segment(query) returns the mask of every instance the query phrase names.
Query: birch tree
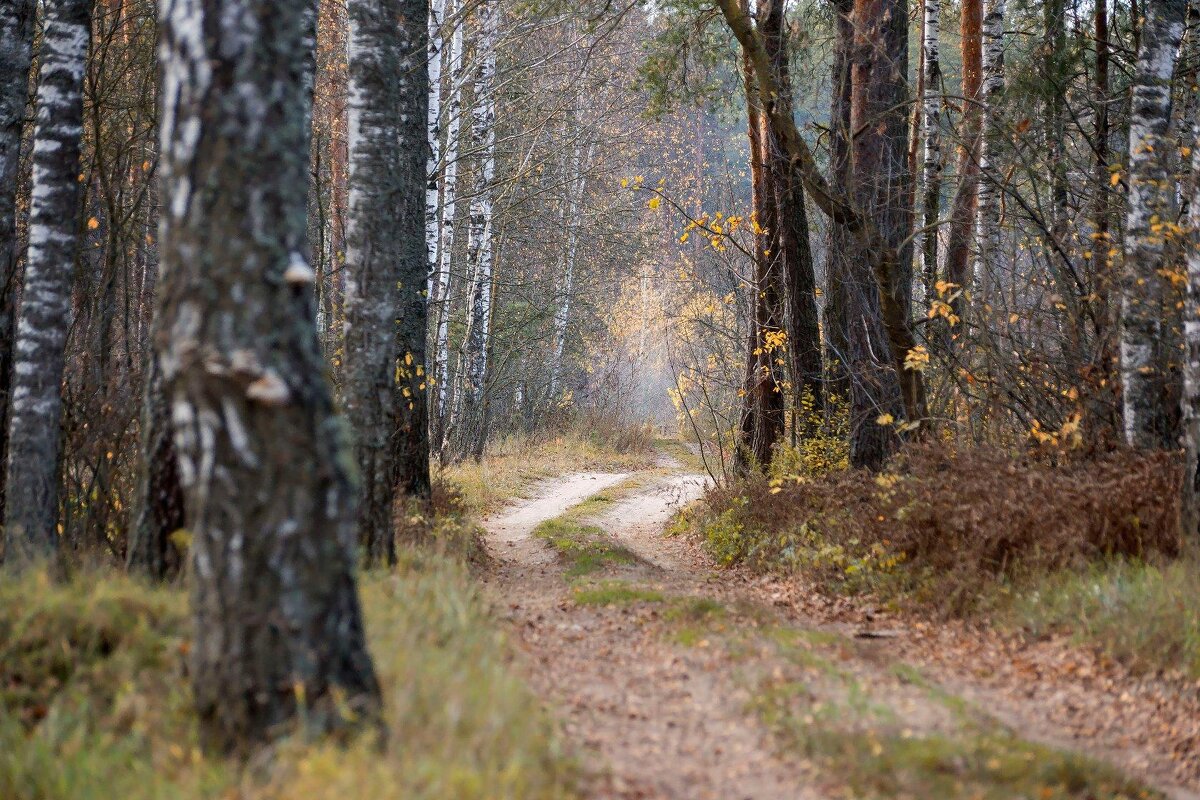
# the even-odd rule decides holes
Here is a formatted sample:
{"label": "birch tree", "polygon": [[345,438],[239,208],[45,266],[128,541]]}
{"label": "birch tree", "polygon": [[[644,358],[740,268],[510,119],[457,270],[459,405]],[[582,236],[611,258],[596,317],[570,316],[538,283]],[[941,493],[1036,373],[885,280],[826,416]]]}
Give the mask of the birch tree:
{"label": "birch tree", "polygon": [[922,124],[924,144],[924,159],[922,169],[923,201],[923,232],[920,237],[924,284],[927,296],[933,293],[937,277],[938,232],[935,226],[938,222],[942,163],[940,124],[941,98],[942,93],[940,59],[940,0],[924,0],[922,55],[924,74],[924,95],[922,99]]}
{"label": "birch tree", "polygon": [[997,258],[1000,244],[999,197],[1001,177],[997,172],[995,160],[997,147],[999,105],[1005,89],[1004,58],[1004,42],[1005,0],[986,0],[982,31],[982,76],[981,93],[982,113],[979,162],[982,179],[978,187],[977,228],[976,238],[978,250],[972,288],[979,299],[987,289],[987,276],[993,258]]}
{"label": "birch tree", "polygon": [[959,129],[960,144],[957,157],[957,171],[958,181],[951,205],[947,235],[945,262],[946,280],[957,287],[950,302],[955,315],[962,319],[964,312],[964,290],[971,282],[969,275],[971,242],[976,229],[976,223],[981,115],[979,105],[982,77],[982,0],[962,0],[960,15],[960,47],[962,71],[962,94],[965,99]]}
{"label": "birch tree", "polygon": [[[418,110],[424,127],[428,75],[422,71],[427,3],[420,0],[353,0],[349,5],[349,196],[346,267],[346,409],[353,428],[362,495],[359,506],[359,539],[368,563],[395,562],[392,522],[395,491],[405,466],[408,407],[423,406],[425,305],[422,299],[429,272],[424,238],[426,161],[415,162],[414,154],[422,154],[428,128],[414,138],[412,119]],[[421,224],[415,235],[422,245],[417,266],[412,263],[413,214]],[[419,346],[401,330],[418,325],[421,333]],[[423,202],[418,209],[410,201],[419,194]]]}
{"label": "birch tree", "polygon": [[[1193,537],[1200,532],[1200,146],[1200,120],[1199,116],[1193,127],[1192,175],[1193,179],[1188,218],[1191,245],[1186,256],[1187,285],[1184,309],[1184,338],[1183,389],[1181,406],[1183,443],[1185,453],[1181,523],[1183,535]],[[1193,100],[1200,101],[1200,90],[1193,83]]]}
{"label": "birch tree", "polygon": [[468,268],[471,278],[462,360],[463,372],[452,428],[460,427],[468,429],[458,431],[464,452],[481,453],[484,440],[484,396],[488,365],[492,297],[493,243],[492,239],[493,185],[495,170],[495,95],[496,46],[498,35],[498,11],[494,0],[484,0],[477,8],[479,35],[474,86],[475,99],[471,119],[471,144],[478,160],[468,225]]}
{"label": "birch tree", "polygon": [[437,299],[434,293],[434,282],[438,264],[440,187],[439,182],[439,172],[441,168],[441,93],[445,38],[443,34],[447,0],[433,0],[429,4],[427,60],[428,85],[427,116],[427,139],[429,151],[427,165],[426,210],[426,242],[429,271],[427,293],[432,303],[436,303]]}
{"label": "birch tree", "polygon": [[71,310],[71,282],[78,246],[77,230],[83,103],[83,82],[90,31],[91,0],[50,0],[46,5],[39,74],[33,148],[33,186],[29,216],[29,244],[21,304],[17,318],[10,408],[5,518],[8,561],[19,563],[51,554],[57,546],[58,487],[62,406],[61,386]]}
{"label": "birch tree", "polygon": [[1129,446],[1150,449],[1174,446],[1167,400],[1170,380],[1167,346],[1164,270],[1174,214],[1174,186],[1168,171],[1168,132],[1172,109],[1171,83],[1187,10],[1187,0],[1149,0],[1145,7],[1145,20],[1133,79],[1129,147],[1129,191],[1120,314],[1120,353],[1125,439]]}
{"label": "birch tree", "polygon": [[460,140],[462,112],[462,92],[465,75],[465,65],[463,55],[464,27],[460,5],[454,0],[447,0],[446,20],[455,16],[447,61],[451,72],[448,84],[449,102],[445,104],[447,109],[446,142],[444,149],[441,194],[441,207],[438,222],[438,260],[431,298],[437,313],[434,340],[435,385],[436,395],[434,418],[436,422],[435,441],[441,441],[445,421],[449,410],[447,406],[450,371],[449,336],[450,309],[449,304],[451,258],[455,247]]}
{"label": "birch tree", "polygon": [[0,5],[0,521],[4,516],[5,466],[7,462],[7,424],[16,314],[15,304],[18,275],[17,209],[16,205],[21,143],[27,104],[35,8],[34,0],[13,0]]}
{"label": "birch tree", "polygon": [[308,168],[307,101],[303,83],[306,0],[165,0],[160,6],[162,216],[160,234],[162,277],[158,300],[161,325],[155,339],[172,418],[192,541],[192,604],[195,624],[190,670],[202,741],[215,749],[243,751],[290,729],[299,716],[314,731],[353,726],[378,714],[379,690],[365,643],[354,574],[355,492],[342,425],[335,413],[312,313],[314,272],[302,253]]}

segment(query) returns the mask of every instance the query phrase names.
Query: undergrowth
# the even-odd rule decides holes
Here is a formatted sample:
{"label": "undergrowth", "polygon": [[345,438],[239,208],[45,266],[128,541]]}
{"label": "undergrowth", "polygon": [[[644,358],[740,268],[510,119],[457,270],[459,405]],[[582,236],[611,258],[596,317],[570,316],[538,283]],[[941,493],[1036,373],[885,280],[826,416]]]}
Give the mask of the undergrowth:
{"label": "undergrowth", "polygon": [[368,736],[346,747],[286,741],[245,767],[203,753],[198,746],[185,666],[189,635],[186,595],[178,589],[152,588],[113,572],[95,572],[58,585],[39,575],[0,582],[0,796],[8,800],[98,800],[110,798],[237,798],[241,800],[293,800],[297,798],[563,798],[572,796],[575,768],[564,754],[534,695],[510,672],[508,646],[491,621],[463,565],[442,555],[423,553],[406,558],[395,573],[364,574],[361,583],[368,638],[384,692],[387,739],[383,746]]}
{"label": "undergrowth", "polygon": [[1177,556],[1181,545],[1177,532],[1179,471],[1175,455],[1120,453],[1079,464],[1052,465],[988,450],[964,451],[913,447],[905,452],[881,475],[858,470],[820,471],[813,475],[777,471],[713,489],[683,522],[699,533],[712,556],[723,565],[745,564],[757,569],[800,573],[828,591],[868,592],[888,601],[915,604],[953,615],[972,612],[993,596],[991,590],[1061,569],[1080,570],[1105,557],[1149,558]]}

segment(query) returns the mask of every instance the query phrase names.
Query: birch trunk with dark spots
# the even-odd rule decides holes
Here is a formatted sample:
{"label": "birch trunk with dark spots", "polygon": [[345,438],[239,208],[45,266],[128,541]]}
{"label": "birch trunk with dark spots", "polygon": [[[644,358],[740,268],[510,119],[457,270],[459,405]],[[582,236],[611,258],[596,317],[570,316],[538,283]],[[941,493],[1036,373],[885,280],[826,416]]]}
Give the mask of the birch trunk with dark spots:
{"label": "birch trunk with dark spots", "polygon": [[[428,424],[409,417],[424,417],[425,288],[428,276],[425,243],[426,136],[428,76],[424,68],[428,4],[420,0],[351,0],[349,7],[349,194],[346,267],[346,409],[354,432],[356,458],[363,489],[358,515],[359,540],[368,563],[395,562],[392,513],[398,484],[416,465],[404,461],[424,457],[425,447],[412,448],[407,440]],[[428,492],[428,466],[424,471],[422,495]]]}
{"label": "birch trunk with dark spots", "polygon": [[922,181],[923,197],[921,226],[924,230],[919,236],[923,281],[927,304],[936,294],[938,248],[938,224],[941,187],[942,158],[940,120],[942,91],[940,57],[940,0],[923,0],[923,29],[922,53],[923,69],[922,128],[924,143],[924,158],[922,168]]}
{"label": "birch trunk with dark spots", "polygon": [[1133,80],[1129,148],[1129,190],[1120,317],[1120,354],[1125,440],[1132,447],[1151,449],[1175,447],[1169,397],[1172,393],[1166,320],[1168,291],[1162,271],[1170,265],[1166,262],[1175,212],[1174,184],[1168,169],[1169,128],[1172,111],[1172,80],[1187,9],[1187,0],[1151,0],[1145,4],[1145,20]]}
{"label": "birch trunk with dark spots", "polygon": [[90,31],[91,0],[51,0],[46,4],[44,33],[41,45],[33,149],[33,184],[29,215],[29,246],[15,336],[10,408],[5,518],[6,559],[18,563],[49,555],[56,549],[62,404],[61,390],[67,337],[71,320],[71,284],[78,244],[79,167],[82,135],[83,81]]}
{"label": "birch trunk with dark spots", "polygon": [[10,0],[0,5],[0,520],[4,519],[8,429],[7,424],[16,316],[16,289],[19,281],[16,207],[21,147],[27,107],[35,10],[34,0]]}
{"label": "birch trunk with dark spots", "polygon": [[999,118],[1000,104],[1005,88],[1004,53],[1005,47],[1004,30],[1006,7],[1005,0],[987,0],[982,27],[982,82],[980,92],[982,106],[979,161],[981,178],[977,190],[977,251],[972,287],[967,287],[974,292],[977,307],[981,307],[986,301],[992,262],[999,258],[1000,236],[1000,188],[1003,180],[996,163],[996,152],[1001,132]]}
{"label": "birch trunk with dark spots", "polygon": [[192,603],[194,618],[191,676],[202,741],[216,750],[243,751],[301,724],[316,732],[357,726],[378,716],[379,688],[365,642],[355,578],[355,485],[345,426],[337,416],[312,314],[314,273],[303,252],[308,161],[308,95],[303,85],[306,0],[165,0],[160,4],[162,261],[155,342],[172,419],[192,543]]}
{"label": "birch trunk with dark spots", "polygon": [[499,12],[495,0],[484,0],[476,8],[479,29],[474,84],[475,101],[471,117],[471,145],[477,156],[474,196],[471,203],[468,227],[467,262],[471,280],[462,353],[460,357],[462,377],[458,384],[450,432],[459,436],[459,455],[482,453],[485,423],[485,393],[489,358],[493,273],[493,186],[495,171],[495,78]]}
{"label": "birch trunk with dark spots", "polygon": [[[1183,387],[1181,407],[1183,444],[1185,457],[1182,487],[1181,524],[1183,536],[1194,537],[1200,532],[1200,145],[1200,116],[1193,125],[1192,174],[1193,178],[1188,217],[1191,244],[1186,257],[1187,285],[1184,309],[1184,338]],[[1200,91],[1193,82],[1193,100],[1200,103]]]}

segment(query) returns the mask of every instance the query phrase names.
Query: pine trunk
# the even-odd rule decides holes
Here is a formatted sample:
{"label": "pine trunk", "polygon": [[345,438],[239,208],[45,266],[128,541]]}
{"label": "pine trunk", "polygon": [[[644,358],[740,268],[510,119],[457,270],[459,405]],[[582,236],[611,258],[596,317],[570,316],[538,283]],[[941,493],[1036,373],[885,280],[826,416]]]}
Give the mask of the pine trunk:
{"label": "pine trunk", "polygon": [[1126,443],[1133,447],[1151,449],[1175,447],[1173,410],[1168,407],[1172,389],[1165,329],[1167,291],[1161,271],[1168,266],[1164,261],[1168,247],[1167,224],[1174,220],[1175,207],[1173,185],[1168,168],[1169,130],[1172,108],[1171,84],[1187,8],[1187,0],[1152,0],[1145,5],[1145,19],[1133,81],[1129,149],[1129,193],[1121,299],[1120,356]]}
{"label": "pine trunk", "polygon": [[195,624],[190,669],[202,741],[216,750],[243,751],[293,728],[298,720],[313,731],[353,727],[378,717],[379,689],[366,647],[354,574],[356,497],[349,452],[334,406],[314,323],[313,271],[302,254],[308,169],[307,98],[303,85],[306,0],[166,0],[160,5],[162,90],[162,181],[160,324],[156,345],[171,414],[192,542],[192,602]]}
{"label": "pine trunk", "polygon": [[5,524],[8,562],[19,563],[52,554],[57,546],[58,489],[62,407],[61,391],[66,342],[71,320],[71,284],[77,252],[79,180],[83,105],[83,82],[90,31],[91,0],[51,0],[46,4],[33,147],[33,186],[29,216],[29,247],[15,337],[9,429]]}
{"label": "pine trunk", "polygon": [[[945,270],[946,280],[954,286],[946,293],[954,314],[962,319],[966,310],[963,290],[969,288],[970,249],[973,236],[976,229],[981,115],[979,105],[982,82],[982,0],[962,0],[960,26],[963,103],[959,137],[961,141],[957,159],[958,182],[952,202],[946,243]],[[951,328],[945,339],[952,339],[955,329]]]}
{"label": "pine trunk", "polygon": [[[850,375],[851,464],[878,470],[900,443],[893,428],[875,421],[884,412],[899,420],[905,416],[898,373],[885,357],[889,350],[880,301],[881,288],[897,300],[906,325],[911,303],[911,247],[904,244],[911,231],[911,210],[908,205],[910,176],[907,170],[907,14],[901,0],[856,0],[852,17],[854,36],[851,63],[851,149],[852,198],[859,209],[874,220],[883,245],[895,254],[894,271],[888,276],[889,286],[878,287],[869,267],[869,258],[854,248],[847,275],[850,326],[847,334]],[[877,247],[876,243],[860,242],[858,246]]]}

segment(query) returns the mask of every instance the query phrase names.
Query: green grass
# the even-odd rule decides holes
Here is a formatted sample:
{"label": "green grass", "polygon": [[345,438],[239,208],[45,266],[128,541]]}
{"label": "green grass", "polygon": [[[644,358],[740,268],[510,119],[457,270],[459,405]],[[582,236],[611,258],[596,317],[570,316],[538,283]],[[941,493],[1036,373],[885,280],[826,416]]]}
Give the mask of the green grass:
{"label": "green grass", "polygon": [[929,680],[918,669],[901,663],[890,670],[903,684],[913,686],[948,712],[918,729],[912,720],[894,711],[896,688],[863,681],[840,667],[827,648],[844,646],[845,642],[780,633],[772,637],[790,660],[810,672],[813,681],[771,680],[761,687],[752,704],[767,725],[778,734],[784,746],[811,760],[844,783],[833,796],[864,800],[868,798],[936,798],[948,800],[1011,800],[1015,798],[1045,798],[1049,800],[1135,799],[1161,796],[1110,767],[1081,755],[1028,741]]}
{"label": "green grass", "polygon": [[572,798],[577,769],[565,753],[538,700],[510,669],[511,653],[461,564],[431,555],[403,566],[397,573],[364,575],[361,585],[369,643],[384,692],[387,744],[383,749],[369,736],[345,746],[283,742],[268,762],[250,771],[199,751],[184,664],[189,628],[186,593],[179,590],[150,588],[116,573],[97,572],[59,586],[38,575],[0,582],[0,796],[8,800],[64,800],[238,798],[242,800],[278,800],[365,797],[439,800],[443,798]]}
{"label": "green grass", "polygon": [[586,576],[615,565],[628,565],[638,563],[639,559],[632,551],[608,539],[603,529],[591,524],[583,523],[567,517],[558,517],[542,523],[534,530],[534,535],[544,538],[567,564],[564,576],[569,579]]}
{"label": "green grass", "polygon": [[622,606],[637,603],[662,603],[665,597],[658,591],[633,586],[623,581],[605,581],[595,585],[576,587],[573,591],[573,600],[577,605],[612,606]]}
{"label": "green grass", "polygon": [[1093,646],[1110,657],[1140,671],[1176,670],[1196,680],[1200,673],[1200,559],[1190,556],[1162,566],[1126,560],[1113,560],[1080,572],[1065,571],[1042,577],[1010,592],[1007,603],[1000,604],[1001,619],[1037,635],[1050,632],[1069,633],[1077,642]]}

